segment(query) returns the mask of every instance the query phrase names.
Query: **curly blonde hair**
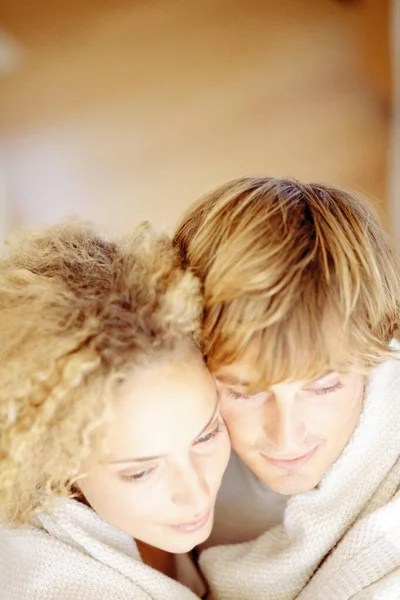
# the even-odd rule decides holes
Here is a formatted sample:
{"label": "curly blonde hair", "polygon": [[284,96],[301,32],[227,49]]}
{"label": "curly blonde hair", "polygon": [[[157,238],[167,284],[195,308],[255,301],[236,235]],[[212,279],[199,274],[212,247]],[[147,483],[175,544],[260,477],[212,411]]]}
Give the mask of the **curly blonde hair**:
{"label": "curly blonde hair", "polygon": [[353,194],[328,185],[302,183],[296,180],[261,177],[245,177],[229,182],[208,193],[190,208],[181,221],[173,240],[185,264],[189,265],[202,282],[204,294],[204,317],[203,321],[204,351],[211,369],[215,371],[238,360],[248,351],[252,352],[257,373],[252,389],[263,388],[283,380],[307,379],[316,376],[329,366],[345,369],[360,365],[367,370],[391,355],[390,342],[398,326],[400,315],[400,269],[398,259],[371,206]]}
{"label": "curly blonde hair", "polygon": [[201,305],[198,282],[194,276],[183,270],[168,238],[156,235],[147,225],[139,227],[132,235],[118,241],[108,241],[89,226],[75,221],[24,238],[0,258],[0,329],[2,336],[0,351],[0,521],[17,524],[28,522],[37,509],[41,511],[51,497],[71,495],[81,462],[89,452],[93,432],[103,425],[111,409],[114,387],[135,364],[142,364],[160,354],[179,349],[185,341],[197,335]]}

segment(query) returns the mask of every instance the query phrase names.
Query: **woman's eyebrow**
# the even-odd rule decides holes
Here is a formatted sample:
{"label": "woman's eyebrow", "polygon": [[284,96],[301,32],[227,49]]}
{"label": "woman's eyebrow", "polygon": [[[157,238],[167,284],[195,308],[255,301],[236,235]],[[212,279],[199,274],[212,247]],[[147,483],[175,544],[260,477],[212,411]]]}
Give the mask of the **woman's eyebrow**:
{"label": "woman's eyebrow", "polygon": [[[161,455],[157,455],[141,457],[134,458],[120,459],[112,461],[108,464],[116,465],[114,464],[123,464],[135,462],[141,463],[155,460],[166,457],[166,453]],[[193,442],[205,432],[208,428],[215,418],[218,412],[220,403],[217,396],[216,404],[211,417],[207,423],[203,428],[199,434],[197,434],[193,441]]]}
{"label": "woman's eyebrow", "polygon": [[112,461],[108,464],[122,464],[136,462],[145,462],[154,460],[162,458],[166,456],[167,455],[156,455],[152,456],[148,456],[135,458],[120,459],[113,461]]}

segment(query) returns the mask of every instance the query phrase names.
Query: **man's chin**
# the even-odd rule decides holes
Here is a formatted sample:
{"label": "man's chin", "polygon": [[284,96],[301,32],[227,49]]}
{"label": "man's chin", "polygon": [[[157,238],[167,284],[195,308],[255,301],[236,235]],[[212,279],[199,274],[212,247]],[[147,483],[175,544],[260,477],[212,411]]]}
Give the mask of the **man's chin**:
{"label": "man's chin", "polygon": [[318,486],[324,474],[311,459],[307,464],[301,464],[295,468],[285,469],[270,465],[261,454],[257,453],[241,453],[236,449],[237,454],[246,465],[261,482],[269,488],[279,494],[290,496],[308,492]]}
{"label": "man's chin", "polygon": [[260,480],[264,484],[277,493],[283,495],[291,496],[295,494],[300,494],[308,492],[317,487],[321,479],[321,477],[315,474],[305,472],[301,469],[294,471],[285,471],[283,470],[277,473],[266,472],[264,469],[260,469],[259,463],[256,468],[252,468],[251,464],[247,463],[249,467]]}
{"label": "man's chin", "polygon": [[292,496],[298,494],[302,494],[310,491],[315,488],[318,484],[318,482],[311,481],[307,478],[296,477],[289,475],[290,476],[283,477],[276,480],[262,480],[270,489],[279,494],[288,496]]}

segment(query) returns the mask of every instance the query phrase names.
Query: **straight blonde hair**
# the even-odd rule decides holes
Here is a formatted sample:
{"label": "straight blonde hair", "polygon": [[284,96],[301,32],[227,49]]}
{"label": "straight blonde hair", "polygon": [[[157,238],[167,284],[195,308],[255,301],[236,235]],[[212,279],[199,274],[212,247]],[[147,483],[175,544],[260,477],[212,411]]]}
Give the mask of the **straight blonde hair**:
{"label": "straight blonde hair", "polygon": [[331,186],[301,183],[295,180],[260,177],[249,177],[235,180],[219,187],[196,202],[183,217],[174,237],[174,242],[184,261],[202,281],[204,298],[203,333],[204,353],[213,372],[238,360],[251,350],[254,363],[257,367],[257,381],[253,381],[253,388],[265,387],[284,380],[307,379],[318,375],[329,367],[338,370],[369,369],[391,355],[390,344],[399,321],[400,273],[398,259],[372,208],[354,195]]}

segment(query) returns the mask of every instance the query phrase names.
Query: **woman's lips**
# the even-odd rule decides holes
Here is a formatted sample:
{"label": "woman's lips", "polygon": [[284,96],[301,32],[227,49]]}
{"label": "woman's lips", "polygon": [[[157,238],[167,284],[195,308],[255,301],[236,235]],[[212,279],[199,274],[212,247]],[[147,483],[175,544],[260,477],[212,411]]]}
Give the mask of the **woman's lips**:
{"label": "woman's lips", "polygon": [[281,469],[288,470],[294,470],[298,468],[307,462],[313,457],[319,447],[317,446],[307,453],[294,458],[286,459],[277,459],[269,457],[263,454],[262,455],[265,460],[274,466]]}
{"label": "woman's lips", "polygon": [[206,513],[201,517],[197,520],[176,525],[170,525],[173,529],[183,533],[190,533],[195,532],[203,528],[209,521],[211,514],[211,509],[208,509]]}

